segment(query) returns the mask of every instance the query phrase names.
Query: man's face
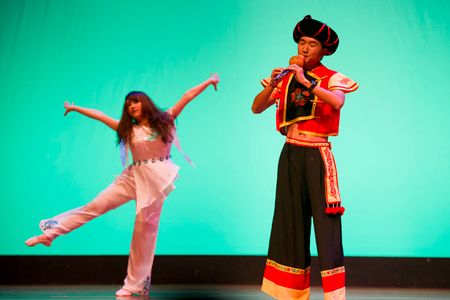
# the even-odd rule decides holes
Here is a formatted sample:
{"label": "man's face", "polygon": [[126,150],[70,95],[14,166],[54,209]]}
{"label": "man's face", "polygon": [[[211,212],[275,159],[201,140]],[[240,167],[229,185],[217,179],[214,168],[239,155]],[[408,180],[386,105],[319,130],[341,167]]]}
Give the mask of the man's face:
{"label": "man's face", "polygon": [[317,40],[313,38],[309,37],[301,37],[298,43],[298,55],[304,56],[305,60],[304,67],[306,70],[310,70],[314,68],[319,65],[322,58],[326,54],[326,49],[322,47],[322,44]]}

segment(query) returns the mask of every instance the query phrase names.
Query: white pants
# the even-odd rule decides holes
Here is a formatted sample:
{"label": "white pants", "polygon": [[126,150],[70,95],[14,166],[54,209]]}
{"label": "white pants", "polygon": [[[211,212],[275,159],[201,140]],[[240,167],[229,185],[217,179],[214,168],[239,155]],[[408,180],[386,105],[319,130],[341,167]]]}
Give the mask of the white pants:
{"label": "white pants", "polygon": [[[129,257],[127,272],[123,288],[133,293],[141,294],[145,295],[149,293],[152,267],[154,258],[156,242],[161,210],[165,197],[173,188],[173,184],[166,189],[165,196],[153,202],[153,204],[141,210],[136,216]],[[94,218],[120,206],[131,200],[136,198],[135,191],[134,180],[128,177],[120,176],[117,180],[104,190],[97,197],[87,204],[83,206],[61,214],[50,219],[41,221],[40,226],[46,236],[53,240],[60,235],[65,234],[85,224]]]}

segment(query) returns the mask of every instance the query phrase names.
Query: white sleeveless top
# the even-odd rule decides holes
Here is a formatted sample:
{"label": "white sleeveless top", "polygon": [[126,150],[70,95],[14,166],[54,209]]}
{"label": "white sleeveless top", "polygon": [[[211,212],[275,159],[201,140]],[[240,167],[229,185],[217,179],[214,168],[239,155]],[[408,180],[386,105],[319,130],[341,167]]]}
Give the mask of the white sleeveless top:
{"label": "white sleeveless top", "polygon": [[151,205],[158,200],[164,200],[170,191],[174,189],[173,183],[178,175],[179,166],[173,163],[170,158],[170,152],[172,143],[165,144],[161,139],[160,133],[146,126],[134,125],[133,132],[132,142],[129,148],[132,154],[133,161],[122,173],[118,180],[133,180],[136,192],[136,213],[138,213],[144,208]]}

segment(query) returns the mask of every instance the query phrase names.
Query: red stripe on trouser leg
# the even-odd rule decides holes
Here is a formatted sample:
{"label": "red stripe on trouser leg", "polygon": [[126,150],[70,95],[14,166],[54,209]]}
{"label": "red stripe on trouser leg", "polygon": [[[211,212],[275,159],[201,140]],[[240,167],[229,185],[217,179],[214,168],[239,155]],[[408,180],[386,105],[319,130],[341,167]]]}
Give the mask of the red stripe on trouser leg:
{"label": "red stripe on trouser leg", "polygon": [[266,266],[264,274],[264,278],[269,280],[280,286],[286,287],[291,289],[302,290],[306,289],[310,287],[310,275],[309,270],[303,270],[302,274],[293,273],[280,270],[273,266],[267,265]]}
{"label": "red stripe on trouser leg", "polygon": [[345,287],[345,270],[344,272],[340,272],[332,275],[326,276],[322,276],[322,281],[323,289],[325,293],[334,291],[342,288]]}

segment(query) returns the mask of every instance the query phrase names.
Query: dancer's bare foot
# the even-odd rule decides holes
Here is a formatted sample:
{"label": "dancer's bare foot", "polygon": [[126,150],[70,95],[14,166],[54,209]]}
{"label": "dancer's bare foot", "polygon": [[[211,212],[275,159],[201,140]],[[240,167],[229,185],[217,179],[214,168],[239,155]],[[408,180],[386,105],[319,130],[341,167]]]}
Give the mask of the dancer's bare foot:
{"label": "dancer's bare foot", "polygon": [[42,244],[48,247],[51,245],[52,241],[50,238],[43,234],[41,235],[32,237],[26,240],[25,243],[27,246],[32,247],[38,244]]}
{"label": "dancer's bare foot", "polygon": [[129,291],[123,288],[122,288],[117,291],[116,291],[115,295],[118,297],[127,297],[132,295],[133,294]]}

